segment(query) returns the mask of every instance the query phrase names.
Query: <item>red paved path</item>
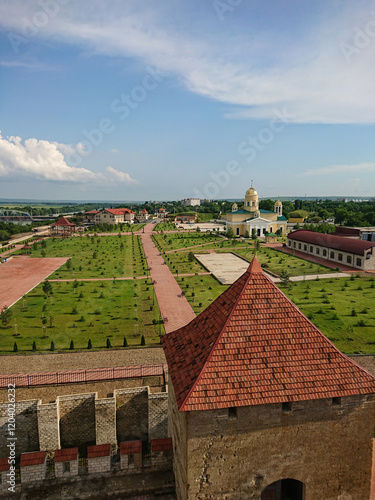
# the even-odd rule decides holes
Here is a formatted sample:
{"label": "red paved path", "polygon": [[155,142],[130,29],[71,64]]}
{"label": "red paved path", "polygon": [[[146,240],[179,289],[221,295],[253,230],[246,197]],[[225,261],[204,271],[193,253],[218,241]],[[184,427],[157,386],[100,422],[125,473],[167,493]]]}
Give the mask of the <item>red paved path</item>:
{"label": "red paved path", "polygon": [[11,259],[4,263],[0,264],[0,309],[5,305],[9,307],[18,300],[25,294],[37,285],[68,260],[68,257],[57,258],[32,258],[25,256],[19,256]]}
{"label": "red paved path", "polygon": [[142,243],[148,264],[151,269],[150,273],[151,277],[154,282],[154,287],[159,306],[162,316],[165,320],[164,324],[166,333],[173,331],[185,325],[196,317],[196,316],[190,305],[185,297],[181,297],[181,290],[172,274],[151,238],[152,226],[148,224],[145,227],[145,232],[141,234]]}

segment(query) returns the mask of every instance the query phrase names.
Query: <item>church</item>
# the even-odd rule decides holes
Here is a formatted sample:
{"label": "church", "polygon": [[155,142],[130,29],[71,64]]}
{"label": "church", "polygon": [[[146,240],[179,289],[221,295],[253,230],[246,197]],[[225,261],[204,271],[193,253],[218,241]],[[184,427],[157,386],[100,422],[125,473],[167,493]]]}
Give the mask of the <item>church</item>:
{"label": "church", "polygon": [[280,200],[275,201],[274,211],[259,209],[258,193],[251,184],[251,187],[246,191],[243,210],[239,210],[236,203],[233,204],[232,211],[224,215],[223,218],[226,221],[227,229],[232,228],[235,236],[245,236],[247,231],[250,237],[254,234],[258,237],[263,237],[268,233],[275,233],[280,229],[282,235],[286,235],[287,219],[282,213],[282,204]]}

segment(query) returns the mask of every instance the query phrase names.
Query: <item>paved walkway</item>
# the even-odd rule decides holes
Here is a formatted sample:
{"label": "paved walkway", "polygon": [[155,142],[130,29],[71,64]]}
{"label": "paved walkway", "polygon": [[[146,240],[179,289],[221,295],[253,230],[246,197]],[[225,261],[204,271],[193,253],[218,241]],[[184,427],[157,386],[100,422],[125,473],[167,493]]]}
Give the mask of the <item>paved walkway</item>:
{"label": "paved walkway", "polygon": [[196,317],[196,316],[185,296],[181,296],[182,292],[180,288],[156,246],[152,240],[151,235],[153,228],[151,225],[145,225],[145,232],[141,234],[141,238],[145,254],[150,270],[151,277],[154,283],[154,287],[159,306],[164,322],[166,333],[173,331],[185,325]]}

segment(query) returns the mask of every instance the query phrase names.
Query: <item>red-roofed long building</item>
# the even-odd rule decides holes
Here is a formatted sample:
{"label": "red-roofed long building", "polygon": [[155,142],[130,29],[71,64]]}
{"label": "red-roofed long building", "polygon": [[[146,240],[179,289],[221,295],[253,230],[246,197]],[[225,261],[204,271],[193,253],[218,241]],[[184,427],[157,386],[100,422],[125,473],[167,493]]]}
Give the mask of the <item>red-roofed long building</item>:
{"label": "red-roofed long building", "polygon": [[298,230],[288,234],[288,247],[291,249],[341,264],[363,270],[375,270],[375,242],[367,241],[345,237],[329,234],[325,234],[307,230]]}
{"label": "red-roofed long building", "polygon": [[123,222],[131,223],[134,221],[134,217],[135,213],[131,210],[126,208],[117,208],[115,209],[105,209],[101,211],[95,215],[94,220],[96,224],[101,224],[105,223],[112,224],[125,223]]}
{"label": "red-roofed long building", "polygon": [[55,223],[50,226],[50,230],[52,234],[57,235],[59,235],[68,236],[76,231],[76,224],[72,223],[66,218],[62,215]]}
{"label": "red-roofed long building", "polygon": [[281,500],[285,498],[296,500],[367,499],[370,491],[373,435],[375,412],[375,378],[340,352],[263,273],[255,257],[247,271],[203,312],[186,326],[164,336],[162,342],[170,373],[169,422],[174,449],[174,468],[178,500],[209,498],[217,500],[247,498],[266,500]]}

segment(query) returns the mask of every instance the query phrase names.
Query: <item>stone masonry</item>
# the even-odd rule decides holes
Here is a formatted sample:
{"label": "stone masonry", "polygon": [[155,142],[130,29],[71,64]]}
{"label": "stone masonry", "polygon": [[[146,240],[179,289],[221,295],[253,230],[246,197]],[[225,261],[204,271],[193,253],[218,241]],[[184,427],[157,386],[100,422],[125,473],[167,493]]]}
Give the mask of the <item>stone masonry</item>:
{"label": "stone masonry", "polygon": [[59,407],[58,403],[40,404],[40,401],[37,407],[38,430],[39,442],[39,450],[51,450],[60,448],[60,439],[59,416]]}

